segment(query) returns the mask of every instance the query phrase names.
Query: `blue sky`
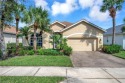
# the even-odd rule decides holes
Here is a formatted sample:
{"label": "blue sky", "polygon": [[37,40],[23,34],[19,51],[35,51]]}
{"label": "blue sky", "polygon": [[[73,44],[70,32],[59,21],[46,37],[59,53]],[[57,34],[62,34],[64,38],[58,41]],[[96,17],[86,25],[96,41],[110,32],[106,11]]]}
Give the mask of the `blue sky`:
{"label": "blue sky", "polygon": [[[107,11],[104,13],[103,13],[99,11],[100,9],[101,4],[102,6],[102,1],[104,0],[27,0],[26,4],[28,8],[28,6],[34,6],[39,7],[40,5],[43,9],[48,10],[49,14],[49,17],[51,21],[51,23],[57,20],[60,21],[68,21],[74,23],[81,20],[81,19],[85,19],[105,29],[112,27],[112,20],[110,16],[109,17],[109,12]],[[116,23],[116,25],[119,25],[123,23],[123,18],[125,18],[125,4],[124,2],[122,10],[117,12]],[[20,27],[25,25],[25,23],[20,23]]]}

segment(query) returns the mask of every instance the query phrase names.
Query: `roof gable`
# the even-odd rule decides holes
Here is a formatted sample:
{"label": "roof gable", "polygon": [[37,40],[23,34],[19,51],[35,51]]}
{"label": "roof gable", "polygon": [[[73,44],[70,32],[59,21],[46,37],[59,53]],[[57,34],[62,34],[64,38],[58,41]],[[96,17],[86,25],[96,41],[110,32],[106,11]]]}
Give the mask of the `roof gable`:
{"label": "roof gable", "polygon": [[16,34],[16,27],[12,26],[6,25],[3,31],[5,33]]}
{"label": "roof gable", "polygon": [[107,32],[105,30],[98,26],[94,24],[83,19],[83,20],[80,21],[66,28],[61,31],[62,32],[66,31],[65,30],[69,29],[74,26],[82,22],[84,22],[100,30],[104,32]]}
{"label": "roof gable", "polygon": [[55,22],[50,25],[50,26],[56,24],[57,23],[65,27],[66,25],[58,21],[55,21]]}
{"label": "roof gable", "polygon": [[65,25],[67,26],[65,27],[68,27],[72,25],[74,23],[71,23],[66,21],[62,21],[64,22],[60,22]]}

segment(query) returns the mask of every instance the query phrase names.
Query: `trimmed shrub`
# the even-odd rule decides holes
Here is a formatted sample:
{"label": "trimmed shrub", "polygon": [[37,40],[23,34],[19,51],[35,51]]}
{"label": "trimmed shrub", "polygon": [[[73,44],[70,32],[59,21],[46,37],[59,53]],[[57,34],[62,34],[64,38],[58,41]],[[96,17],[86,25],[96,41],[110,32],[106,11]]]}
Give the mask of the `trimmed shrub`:
{"label": "trimmed shrub", "polygon": [[68,46],[64,46],[63,48],[63,52],[64,54],[70,56],[68,55],[72,54],[72,48]]}
{"label": "trimmed shrub", "polygon": [[41,46],[37,46],[37,49],[41,49],[42,47]]}
{"label": "trimmed shrub", "polygon": [[11,48],[13,49],[9,49],[8,52],[9,54],[10,52],[10,55],[14,56],[16,53],[16,48]]}
{"label": "trimmed shrub", "polygon": [[56,50],[50,49],[44,49],[44,55],[62,55],[64,54]]}
{"label": "trimmed shrub", "polygon": [[2,56],[2,51],[0,49],[0,59]]}
{"label": "trimmed shrub", "polygon": [[103,51],[109,54],[119,53],[122,48],[120,45],[104,45],[103,47]]}
{"label": "trimmed shrub", "polygon": [[37,51],[38,55],[63,55],[63,53],[56,50],[50,49],[40,49]]}
{"label": "trimmed shrub", "polygon": [[34,55],[34,50],[29,50],[28,52],[27,50],[27,55]]}
{"label": "trimmed shrub", "polygon": [[33,50],[33,46],[23,46],[23,50]]}
{"label": "trimmed shrub", "polygon": [[38,55],[44,55],[44,53],[42,49],[38,49],[37,52]]}
{"label": "trimmed shrub", "polygon": [[20,56],[24,56],[25,54],[25,50],[19,50],[18,55]]}
{"label": "trimmed shrub", "polygon": [[7,45],[7,49],[16,48],[16,43],[8,43]]}
{"label": "trimmed shrub", "polygon": [[9,57],[11,57],[15,55],[16,53],[16,48],[12,47],[7,49],[8,50],[7,53]]}
{"label": "trimmed shrub", "polygon": [[[15,55],[16,53],[16,43],[9,43],[7,44],[8,56],[10,57]],[[19,49],[23,47],[22,43],[19,43]]]}
{"label": "trimmed shrub", "polygon": [[[14,48],[16,48],[16,43],[8,43],[7,45],[7,49]],[[23,46],[22,43],[19,43],[19,47],[22,47]]]}

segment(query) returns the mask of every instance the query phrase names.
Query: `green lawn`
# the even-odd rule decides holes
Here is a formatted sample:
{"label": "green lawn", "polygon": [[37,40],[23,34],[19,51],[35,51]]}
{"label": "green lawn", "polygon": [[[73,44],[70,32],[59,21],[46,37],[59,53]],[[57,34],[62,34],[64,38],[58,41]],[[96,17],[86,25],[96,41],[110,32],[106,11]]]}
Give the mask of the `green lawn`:
{"label": "green lawn", "polygon": [[38,56],[35,55],[33,56],[21,56],[15,57],[2,61],[0,61],[0,66],[61,66],[68,67],[72,67],[72,63],[69,57],[67,56],[44,56],[36,55]]}
{"label": "green lawn", "polygon": [[59,83],[59,82],[64,80],[66,78],[62,77],[29,77],[23,76],[25,77],[18,76],[20,77],[14,76],[16,77],[12,76],[0,76],[0,83]]}
{"label": "green lawn", "polygon": [[112,55],[125,59],[125,51],[122,51],[120,52]]}

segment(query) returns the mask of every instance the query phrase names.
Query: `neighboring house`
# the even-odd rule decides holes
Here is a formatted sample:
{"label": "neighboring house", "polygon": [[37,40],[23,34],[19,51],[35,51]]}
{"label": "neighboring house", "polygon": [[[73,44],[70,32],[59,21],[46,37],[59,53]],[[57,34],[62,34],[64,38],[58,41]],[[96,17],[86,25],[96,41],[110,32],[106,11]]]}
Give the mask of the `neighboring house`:
{"label": "neighboring house", "polygon": [[[64,38],[67,38],[67,44],[72,47],[73,51],[93,51],[100,50],[102,48],[103,44],[103,33],[106,31],[101,28],[85,20],[82,20],[78,22],[73,24],[69,22],[61,22],[57,21],[51,24],[50,27],[54,33],[58,33],[62,34]],[[38,37],[37,38],[38,42],[37,40],[37,45],[42,46],[45,48],[51,48],[53,47],[51,43],[49,42],[53,39],[50,39],[50,38],[52,34],[48,33],[45,32],[43,35],[43,37],[39,36],[39,34],[37,34]],[[31,35],[29,39],[30,39],[29,41],[32,46],[33,44],[33,35]],[[39,32],[39,31],[40,30],[36,31]],[[25,44],[25,39],[24,42]]]}
{"label": "neighboring house", "polygon": [[[5,43],[7,46],[7,43],[16,43],[16,28],[12,26],[7,26],[5,27],[3,33],[4,31],[4,37]],[[19,43],[22,43],[22,38],[20,36],[19,41]]]}
{"label": "neighboring house", "polygon": [[[123,48],[124,50],[125,48],[125,33],[123,33],[121,29],[122,29],[123,26],[125,26],[125,24],[120,25],[116,26],[115,37],[115,44],[121,45]],[[110,45],[111,43],[112,45],[112,28],[108,28],[110,29],[107,29],[107,31],[104,35],[104,44]]]}

